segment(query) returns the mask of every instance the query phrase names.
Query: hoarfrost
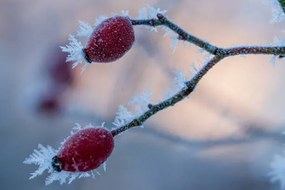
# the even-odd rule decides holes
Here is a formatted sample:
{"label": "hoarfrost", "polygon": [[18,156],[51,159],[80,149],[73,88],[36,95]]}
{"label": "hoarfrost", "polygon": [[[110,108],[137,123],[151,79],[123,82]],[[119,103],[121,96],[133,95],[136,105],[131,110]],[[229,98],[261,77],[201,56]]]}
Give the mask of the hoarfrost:
{"label": "hoarfrost", "polygon": [[95,27],[99,25],[102,21],[106,20],[108,17],[104,16],[101,16],[97,18],[95,22]]}
{"label": "hoarfrost", "polygon": [[[137,19],[155,19],[157,18],[157,14],[159,13],[164,15],[167,11],[168,10],[162,10],[159,8],[155,8],[149,5],[147,5],[147,6],[140,9],[139,12],[139,17],[138,15]],[[150,26],[144,26],[144,27],[148,28],[152,31],[157,32],[157,28]]]}
{"label": "hoarfrost", "polygon": [[121,12],[122,16],[129,17],[129,11],[127,10],[122,10]]}
{"label": "hoarfrost", "polygon": [[74,179],[82,177],[88,177],[91,175],[87,172],[70,172],[64,171],[58,172],[54,171],[51,164],[52,162],[52,158],[57,154],[58,150],[56,150],[49,146],[45,147],[43,145],[39,144],[38,146],[38,150],[34,150],[34,151],[29,157],[25,159],[23,163],[26,164],[33,164],[38,165],[38,169],[35,172],[31,173],[31,177],[28,179],[32,179],[38,176],[43,174],[43,172],[47,170],[47,171],[50,175],[46,178],[45,184],[48,185],[55,181],[59,181],[60,184],[67,183],[65,182],[71,183]]}
{"label": "hoarfrost", "polygon": [[152,92],[153,91],[149,90],[144,93],[143,94],[134,96],[130,101],[129,104],[133,109],[134,113],[133,113],[130,111],[125,107],[121,105],[119,106],[115,119],[113,123],[116,127],[120,127],[125,125],[132,121],[133,120],[138,116],[139,116],[145,112],[149,109],[148,106],[149,105],[152,98]]}
{"label": "hoarfrost", "polygon": [[149,109],[148,106],[151,101],[152,97],[152,93],[153,94],[151,90],[149,90],[144,93],[140,95],[134,96],[129,103],[135,107],[136,109],[136,115],[140,115],[141,114]]}
{"label": "hoarfrost", "polygon": [[[77,178],[87,177],[91,177],[95,178],[95,176],[93,172],[94,171],[98,173],[95,169],[89,172],[74,172],[62,171],[58,172],[53,169],[52,164],[52,159],[58,152],[59,151],[54,149],[50,146],[44,147],[43,145],[39,144],[37,149],[35,149],[31,155],[27,158],[25,159],[23,163],[26,164],[34,164],[38,166],[38,168],[35,172],[31,173],[31,177],[28,179],[32,179],[38,176],[43,174],[46,170],[50,175],[46,178],[45,184],[48,185],[55,181],[59,181],[60,184],[68,183],[69,184]],[[90,128],[94,127],[94,126],[90,124],[83,127],[81,126],[77,123],[71,132],[71,135],[85,128]],[[64,143],[69,137],[68,137],[61,143],[61,147]],[[102,123],[101,127],[105,127],[103,125]],[[104,164],[102,168],[105,168]]]}
{"label": "hoarfrost", "polygon": [[266,5],[270,5],[272,8],[272,17],[270,21],[270,23],[276,23],[281,22],[285,19],[285,15],[280,4],[278,0],[264,0],[264,2]]}
{"label": "hoarfrost", "polygon": [[172,49],[173,49],[172,53],[175,53],[177,47],[179,43],[179,40],[177,35],[175,35],[171,37],[172,41]]}
{"label": "hoarfrost", "polygon": [[53,157],[57,154],[58,151],[54,149],[50,146],[44,147],[43,145],[39,144],[38,146],[38,150],[34,150],[32,154],[29,157],[25,159],[23,163],[26,164],[34,164],[39,166],[37,170],[35,172],[31,173],[31,177],[28,179],[32,179],[40,175],[46,170],[48,170],[48,172],[51,172],[53,170],[51,165],[51,161]]}
{"label": "hoarfrost", "polygon": [[180,71],[176,70],[175,72],[174,70],[174,75],[172,87],[164,92],[164,96],[165,98],[169,98],[171,97],[176,93],[186,87],[185,81],[186,83],[186,77],[184,73]]}
{"label": "hoarfrost", "polygon": [[[285,46],[285,41],[284,40],[280,40],[278,37],[274,37],[274,39],[272,45],[273,46]],[[274,55],[273,54],[270,61],[274,66],[276,63],[276,61],[278,56]],[[282,56],[284,56],[283,54]]]}
{"label": "hoarfrost", "polygon": [[55,181],[59,181],[60,184],[68,183],[69,184],[77,178],[87,177],[91,177],[92,176],[93,178],[95,177],[91,175],[87,172],[69,172],[65,171],[57,172],[53,171],[46,179],[45,184],[48,185]]}
{"label": "hoarfrost", "polygon": [[105,173],[107,169],[107,163],[105,162],[107,162],[106,160],[103,164],[103,169]]}
{"label": "hoarfrost", "polygon": [[63,52],[67,52],[68,54],[66,61],[69,62],[75,62],[72,64],[72,68],[74,68],[80,64],[83,64],[82,71],[84,71],[87,67],[90,64],[85,60],[84,55],[82,49],[83,51],[83,46],[81,42],[76,39],[76,37],[72,35],[70,35],[69,38],[69,44],[65,46],[62,46],[61,48]]}
{"label": "hoarfrost", "polygon": [[135,117],[127,108],[121,105],[120,105],[116,114],[115,121],[114,119],[113,125],[117,126],[115,127],[120,127],[128,123],[134,119]]}
{"label": "hoarfrost", "polygon": [[166,10],[162,10],[159,8],[155,8],[149,5],[147,5],[147,6],[140,9],[139,12],[139,17],[138,15],[137,19],[148,19],[157,18],[157,14],[160,13],[158,14],[163,14],[163,15],[168,11]]}
{"label": "hoarfrost", "polygon": [[84,21],[79,21],[80,27],[79,31],[77,32],[77,36],[82,37],[80,36],[84,37],[89,38],[91,35],[93,31],[93,30],[92,26],[87,23],[83,22]]}
{"label": "hoarfrost", "polygon": [[174,79],[175,85],[179,90],[187,86],[185,86],[186,77],[183,72],[179,71],[175,71],[175,75]]}

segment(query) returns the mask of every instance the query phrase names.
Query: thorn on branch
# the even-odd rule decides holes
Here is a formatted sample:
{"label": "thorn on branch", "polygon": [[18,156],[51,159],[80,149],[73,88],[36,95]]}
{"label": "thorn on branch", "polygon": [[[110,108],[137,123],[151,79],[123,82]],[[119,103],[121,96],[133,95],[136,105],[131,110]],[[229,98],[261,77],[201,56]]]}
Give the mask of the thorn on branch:
{"label": "thorn on branch", "polygon": [[152,109],[153,105],[152,104],[148,104],[147,107],[150,109]]}
{"label": "thorn on branch", "polygon": [[134,127],[135,126],[139,126],[143,123],[141,122],[137,119],[133,120]]}
{"label": "thorn on branch", "polygon": [[162,21],[163,19],[164,21],[165,17],[163,14],[159,13],[158,12],[157,17],[158,19]]}
{"label": "thorn on branch", "polygon": [[187,35],[183,33],[178,36],[178,40],[183,40],[183,41],[187,40]]}

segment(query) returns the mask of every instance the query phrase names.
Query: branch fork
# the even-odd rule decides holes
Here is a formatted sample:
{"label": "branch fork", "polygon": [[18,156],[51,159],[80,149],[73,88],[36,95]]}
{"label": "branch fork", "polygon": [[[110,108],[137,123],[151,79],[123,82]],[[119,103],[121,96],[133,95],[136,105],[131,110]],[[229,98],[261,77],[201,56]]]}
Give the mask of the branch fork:
{"label": "branch fork", "polygon": [[128,123],[124,125],[112,130],[112,135],[115,136],[133,127],[141,126],[145,121],[158,112],[169,107],[169,106],[173,106],[188,96],[192,93],[199,82],[206,73],[214,66],[219,62],[225,58],[231,56],[252,54],[257,55],[273,55],[279,58],[283,58],[285,55],[285,46],[244,46],[229,48],[221,48],[207,42],[197,37],[192,35],[168,19],[167,17],[160,13],[158,13],[156,19],[130,19],[133,26],[134,25],[143,25],[152,27],[163,26],[168,28],[174,32],[178,35],[178,40],[186,41],[195,45],[203,49],[209,53],[213,56],[196,74],[193,78],[185,82],[185,87],[171,97],[159,103],[155,104],[151,104],[149,103],[148,107],[149,109],[139,116]]}

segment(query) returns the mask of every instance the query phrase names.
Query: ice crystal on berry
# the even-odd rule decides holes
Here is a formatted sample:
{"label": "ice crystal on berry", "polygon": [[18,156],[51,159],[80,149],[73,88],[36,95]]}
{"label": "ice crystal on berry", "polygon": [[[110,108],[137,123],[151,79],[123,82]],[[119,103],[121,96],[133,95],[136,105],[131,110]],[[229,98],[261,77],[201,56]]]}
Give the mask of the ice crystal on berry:
{"label": "ice crystal on berry", "polygon": [[[59,154],[59,150],[63,148],[62,147],[66,141],[65,139],[61,144],[61,148],[57,150],[49,146],[46,147],[40,144],[38,146],[38,150],[34,150],[32,154],[27,158],[25,159],[23,163],[28,164],[33,164],[38,165],[38,169],[35,172],[31,173],[31,175],[30,179],[32,179],[38,176],[43,174],[46,170],[49,175],[46,179],[45,184],[48,185],[55,181],[59,181],[60,184],[66,183],[70,183],[77,178],[88,177],[95,177],[94,172],[99,173],[95,170],[91,170],[87,172],[83,172],[77,171],[73,172],[61,170],[60,172],[54,170],[53,166],[52,165],[52,161],[55,156]],[[80,131],[84,129],[92,128],[96,129],[97,128],[90,124],[84,127],[82,127],[78,124],[76,124],[76,125],[71,132],[71,136],[70,136],[66,138],[68,139],[73,135]],[[104,161],[103,166],[104,172],[106,168],[106,164]],[[103,127],[103,123],[102,126],[100,127]]]}
{"label": "ice crystal on berry", "polygon": [[121,12],[122,16],[129,17],[129,11],[127,10],[122,10]]}
{"label": "ice crystal on berry", "polygon": [[87,66],[89,64],[85,59],[83,51],[82,52],[83,47],[82,43],[79,41],[78,40],[75,36],[71,35],[69,37],[69,44],[65,46],[61,47],[61,48],[63,52],[67,52],[68,54],[66,61],[69,62],[74,62],[72,66],[72,68],[74,68],[80,64],[82,63],[84,64],[83,69],[84,70]]}
{"label": "ice crystal on berry", "polygon": [[39,166],[37,170],[35,172],[31,173],[31,175],[30,179],[32,179],[40,175],[46,170],[48,170],[48,172],[51,172],[52,170],[51,161],[54,156],[57,152],[58,151],[49,146],[45,147],[43,145],[39,144],[38,146],[38,150],[34,150],[34,151],[28,158],[27,157],[23,163],[28,164],[34,164]]}
{"label": "ice crystal on berry", "polygon": [[92,26],[87,23],[83,22],[84,21],[79,21],[80,27],[79,31],[77,32],[77,36],[81,36],[89,38],[91,35],[93,31],[93,30]]}
{"label": "ice crystal on berry", "polygon": [[95,27],[99,25],[102,21],[106,20],[108,17],[104,16],[100,16],[96,19],[95,23]]}
{"label": "ice crystal on berry", "polygon": [[85,48],[85,55],[86,59],[90,62],[105,63],[112,62],[117,60],[126,54],[131,48],[135,39],[134,31],[132,23],[128,17],[120,16],[113,16],[103,21],[97,26],[95,28]]}
{"label": "ice crystal on berry", "polygon": [[[73,68],[82,63],[83,63],[82,71],[84,71],[90,63],[95,62],[105,63],[115,61],[123,56],[126,52],[130,50],[135,39],[133,27],[129,17],[125,16],[116,15],[109,18],[102,16],[97,19],[94,27],[84,22],[79,21],[80,26],[76,36],[70,35],[69,39],[70,43],[64,47],[61,47],[63,51],[69,53],[66,62],[73,62]],[[82,45],[82,43],[76,37],[85,37],[86,44]],[[121,13],[124,15],[128,15],[128,12],[125,11]]]}
{"label": "ice crystal on berry", "polygon": [[48,185],[52,183],[54,181],[59,181],[61,185],[62,184],[67,182],[70,183],[75,179],[78,177],[78,178],[91,176],[89,173],[85,172],[65,172],[67,171],[58,172],[54,171],[51,162],[52,158],[57,154],[58,150],[56,150],[49,146],[46,147],[40,144],[38,146],[38,150],[34,150],[34,151],[28,158],[27,157],[23,163],[28,164],[33,164],[38,165],[38,169],[35,172],[31,173],[31,177],[28,179],[32,179],[38,176],[43,174],[46,169],[49,174],[50,174],[46,179],[45,184]]}

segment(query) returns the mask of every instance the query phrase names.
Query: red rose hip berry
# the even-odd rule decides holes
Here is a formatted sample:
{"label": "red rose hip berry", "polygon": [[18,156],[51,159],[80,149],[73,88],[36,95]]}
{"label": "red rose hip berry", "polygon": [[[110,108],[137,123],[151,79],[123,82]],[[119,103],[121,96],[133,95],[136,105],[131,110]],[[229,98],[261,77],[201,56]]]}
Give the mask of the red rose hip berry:
{"label": "red rose hip berry", "polygon": [[122,16],[114,16],[103,21],[95,28],[92,34],[86,47],[83,51],[85,53],[85,57],[88,62],[111,62],[116,60],[123,56],[132,46],[135,39],[133,26],[129,18]]}
{"label": "red rose hip berry", "polygon": [[68,138],[64,143],[59,151],[59,153],[53,158],[52,163],[53,169],[59,172],[63,170],[71,172],[84,172],[89,171],[95,169],[105,162],[112,152],[114,146],[114,142],[113,137],[110,131],[104,128],[86,128],[79,131],[73,135]]}

